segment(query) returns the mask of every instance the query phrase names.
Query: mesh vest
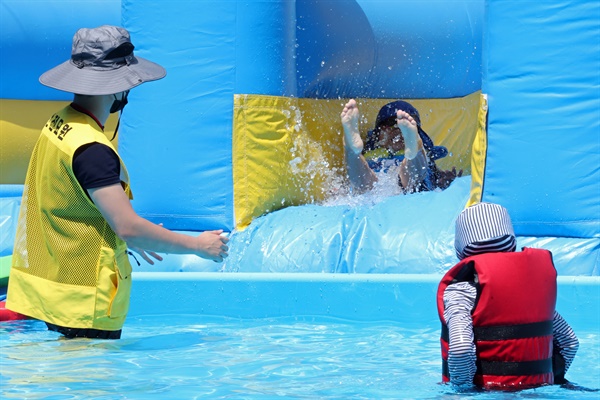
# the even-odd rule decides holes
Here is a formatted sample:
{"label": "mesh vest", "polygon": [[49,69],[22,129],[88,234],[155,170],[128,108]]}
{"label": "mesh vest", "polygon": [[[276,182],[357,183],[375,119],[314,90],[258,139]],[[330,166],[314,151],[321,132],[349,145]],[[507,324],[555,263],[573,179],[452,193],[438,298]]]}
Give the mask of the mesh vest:
{"label": "mesh vest", "polygon": [[[106,330],[117,330],[122,328],[128,310],[131,284],[131,266],[128,259],[126,243],[117,237],[76,179],[72,165],[73,156],[78,148],[89,143],[98,142],[115,149],[91,117],[68,106],[54,115],[45,125],[32,153],[24,187],[10,274],[7,301],[7,308],[25,315],[61,326],[73,328],[90,328]],[[126,193],[131,198],[127,172],[121,160],[121,179]]]}

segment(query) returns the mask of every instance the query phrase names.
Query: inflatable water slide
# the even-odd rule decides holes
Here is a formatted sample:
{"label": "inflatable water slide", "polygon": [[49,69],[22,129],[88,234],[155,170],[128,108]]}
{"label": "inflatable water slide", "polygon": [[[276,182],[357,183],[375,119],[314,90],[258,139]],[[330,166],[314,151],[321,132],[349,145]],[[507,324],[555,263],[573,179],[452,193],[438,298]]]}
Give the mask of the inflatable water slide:
{"label": "inflatable water slide", "polygon": [[[30,152],[43,124],[52,112],[71,100],[71,95],[44,87],[37,80],[43,72],[69,58],[71,39],[77,28],[109,24],[122,25],[131,32],[136,54],[156,61],[167,69],[167,78],[132,90],[116,141],[130,173],[135,196],[133,206],[139,214],[170,229],[189,232],[223,228],[231,237],[231,256],[221,265],[188,256],[168,255],[159,266],[140,265],[136,271],[171,272],[286,272],[420,274],[441,274],[457,261],[453,251],[454,219],[466,205],[481,201],[501,203],[510,211],[520,245],[551,249],[559,276],[599,276],[600,230],[600,77],[599,5],[589,1],[518,2],[497,0],[407,1],[360,0],[232,1],[146,1],[124,0],[52,2],[4,0],[1,4],[0,146],[0,252],[4,282],[8,276],[21,193]],[[347,190],[339,115],[344,103],[352,97],[360,103],[362,134],[372,128],[378,109],[391,100],[408,100],[420,110],[422,125],[436,143],[448,147],[449,155],[438,163],[442,169],[461,168],[465,173],[446,190],[408,195],[378,193],[356,196]],[[108,135],[117,123],[114,116],[107,124]]]}

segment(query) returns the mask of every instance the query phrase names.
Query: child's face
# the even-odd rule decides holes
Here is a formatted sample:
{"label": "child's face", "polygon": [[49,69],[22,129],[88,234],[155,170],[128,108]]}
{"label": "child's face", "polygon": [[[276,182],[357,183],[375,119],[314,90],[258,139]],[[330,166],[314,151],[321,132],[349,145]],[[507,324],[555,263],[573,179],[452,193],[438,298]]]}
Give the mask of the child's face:
{"label": "child's face", "polygon": [[391,126],[382,126],[379,131],[379,134],[376,146],[381,148],[385,148],[393,153],[404,150],[404,141],[400,130],[396,125]]}

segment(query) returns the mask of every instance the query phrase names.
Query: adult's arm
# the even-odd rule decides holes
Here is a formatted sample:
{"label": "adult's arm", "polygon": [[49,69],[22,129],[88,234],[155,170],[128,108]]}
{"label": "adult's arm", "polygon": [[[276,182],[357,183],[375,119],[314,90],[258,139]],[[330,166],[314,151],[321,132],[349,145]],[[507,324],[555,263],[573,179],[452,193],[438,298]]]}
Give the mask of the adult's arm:
{"label": "adult's arm", "polygon": [[120,184],[115,184],[88,190],[90,197],[115,233],[130,246],[149,251],[177,254],[192,254],[221,263],[227,255],[228,248],[227,246],[228,238],[220,235],[223,231],[206,231],[197,236],[192,236],[174,232],[153,223],[141,217],[134,211],[128,198]]}

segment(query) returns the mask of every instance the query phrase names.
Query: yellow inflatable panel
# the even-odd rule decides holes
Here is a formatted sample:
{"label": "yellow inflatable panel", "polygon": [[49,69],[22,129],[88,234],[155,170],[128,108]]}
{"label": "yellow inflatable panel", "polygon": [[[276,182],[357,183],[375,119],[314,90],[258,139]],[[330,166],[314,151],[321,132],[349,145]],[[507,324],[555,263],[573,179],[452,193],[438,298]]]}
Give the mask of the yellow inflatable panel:
{"label": "yellow inflatable panel", "polygon": [[480,202],[482,196],[484,175],[486,163],[487,145],[487,112],[488,108],[487,95],[481,94],[480,108],[478,118],[478,130],[472,146],[471,171],[472,176],[471,185],[470,197],[466,206],[468,207]]}
{"label": "yellow inflatable panel", "polygon": [[[282,97],[250,95],[236,95],[234,101],[234,126],[232,146],[234,193],[234,207],[236,226],[243,229],[257,216],[280,208],[322,200],[324,196],[321,190],[328,179],[327,173],[341,167],[341,137],[337,140],[331,140],[338,134],[336,125],[323,127],[315,125],[316,119],[307,118],[312,101],[308,100]],[[336,142],[336,147],[324,148],[326,143]],[[331,110],[339,110],[339,102],[330,106]],[[331,116],[330,110],[323,110],[324,115]],[[335,171],[328,177],[335,179]]]}
{"label": "yellow inflatable panel", "polygon": [[[60,101],[44,101],[0,99],[0,184],[23,184],[32,150],[45,123],[55,112],[66,106],[70,102]],[[119,115],[113,113],[106,124],[107,128],[106,134],[109,138],[113,135]],[[116,145],[117,138],[112,142]]]}
{"label": "yellow inflatable panel", "polygon": [[[244,229],[256,217],[284,207],[321,201],[346,184],[340,112],[348,99],[327,100],[255,95],[236,95],[234,99],[233,134],[233,154],[234,206],[236,229]],[[441,169],[461,168],[466,176],[471,173],[471,146],[479,127],[478,118],[480,111],[480,91],[461,98],[408,100],[419,110],[423,128],[437,145],[448,147],[449,156],[436,162]],[[379,109],[385,104],[398,99],[357,99],[361,113],[361,134],[364,138],[372,127]]]}

